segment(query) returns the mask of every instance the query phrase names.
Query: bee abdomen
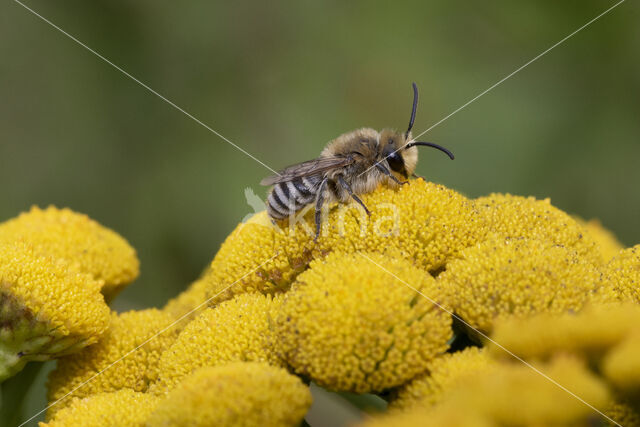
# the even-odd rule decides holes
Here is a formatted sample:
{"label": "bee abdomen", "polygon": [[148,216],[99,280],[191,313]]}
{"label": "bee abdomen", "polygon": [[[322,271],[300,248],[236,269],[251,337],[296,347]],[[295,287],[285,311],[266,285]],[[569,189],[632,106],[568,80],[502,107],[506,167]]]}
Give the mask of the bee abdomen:
{"label": "bee abdomen", "polygon": [[275,219],[282,219],[296,212],[315,200],[318,187],[322,177],[306,177],[296,178],[292,181],[282,182],[275,185],[269,194],[267,206],[269,215]]}

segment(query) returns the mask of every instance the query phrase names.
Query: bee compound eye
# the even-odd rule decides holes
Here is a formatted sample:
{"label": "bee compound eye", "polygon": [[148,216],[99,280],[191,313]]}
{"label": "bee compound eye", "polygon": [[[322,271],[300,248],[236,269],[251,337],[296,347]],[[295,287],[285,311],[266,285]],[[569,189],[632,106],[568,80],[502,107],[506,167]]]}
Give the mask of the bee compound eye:
{"label": "bee compound eye", "polygon": [[396,172],[402,172],[404,169],[404,162],[402,158],[399,153],[395,152],[391,152],[387,157],[387,160],[391,169]]}

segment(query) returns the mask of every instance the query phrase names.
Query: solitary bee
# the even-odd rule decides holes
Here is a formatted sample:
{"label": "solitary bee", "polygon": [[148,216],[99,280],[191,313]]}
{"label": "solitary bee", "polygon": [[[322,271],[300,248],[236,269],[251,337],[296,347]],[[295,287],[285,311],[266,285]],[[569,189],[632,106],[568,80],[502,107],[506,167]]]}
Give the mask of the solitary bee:
{"label": "solitary bee", "polygon": [[274,220],[280,220],[296,213],[310,203],[315,202],[315,210],[316,240],[320,231],[322,207],[324,203],[336,201],[344,203],[352,198],[363,207],[366,213],[371,214],[358,195],[371,192],[383,181],[392,187],[408,183],[407,179],[414,174],[418,158],[417,146],[427,146],[435,148],[445,153],[453,160],[454,156],[449,150],[437,144],[426,142],[412,141],[411,132],[415,118],[418,100],[418,87],[413,83],[413,105],[408,128],[404,134],[394,130],[386,129],[379,132],[370,128],[362,128],[342,135],[328,143],[318,158],[287,167],[276,175],[262,179],[261,185],[273,185],[268,197],[268,214]]}

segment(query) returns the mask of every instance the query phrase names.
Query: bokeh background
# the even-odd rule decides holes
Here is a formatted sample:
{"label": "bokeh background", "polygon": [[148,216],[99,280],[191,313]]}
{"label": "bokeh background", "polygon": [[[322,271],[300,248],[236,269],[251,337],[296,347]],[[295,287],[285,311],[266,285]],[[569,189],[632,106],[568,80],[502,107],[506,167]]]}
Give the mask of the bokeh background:
{"label": "bokeh background", "polygon": [[[263,2],[63,1],[28,0],[25,4],[274,169],[317,156],[327,140],[360,126],[405,128],[409,117],[412,80],[418,84],[421,96],[414,134],[420,133],[615,3],[592,0],[475,3],[445,0],[392,2],[350,1]],[[0,220],[9,219],[34,204],[65,206],[84,213],[123,234],[138,250],[142,265],[142,276],[115,300],[116,310],[160,306],[187,286],[210,261],[225,237],[252,208],[245,200],[246,187],[263,197],[267,191],[258,184],[270,171],[26,10],[13,0],[0,4]],[[627,1],[424,135],[422,139],[443,144],[457,154],[454,163],[435,150],[422,149],[418,173],[473,197],[496,191],[550,198],[556,206],[585,218],[598,218],[628,246],[640,241],[640,166],[640,3]],[[30,395],[34,407],[44,404],[42,385]]]}

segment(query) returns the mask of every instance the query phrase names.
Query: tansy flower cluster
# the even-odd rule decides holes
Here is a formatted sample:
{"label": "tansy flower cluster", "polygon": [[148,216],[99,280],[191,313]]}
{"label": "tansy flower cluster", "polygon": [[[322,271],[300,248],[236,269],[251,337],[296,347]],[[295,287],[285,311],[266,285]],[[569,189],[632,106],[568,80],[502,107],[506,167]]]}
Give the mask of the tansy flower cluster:
{"label": "tansy flower cluster", "polygon": [[0,323],[0,381],[16,373],[30,360],[42,361],[76,351],[95,342],[107,329],[109,322],[109,309],[105,302],[137,277],[139,265],[135,250],[120,236],[87,217],[67,209],[48,208],[44,210],[34,207],[30,211],[0,224]]}
{"label": "tansy flower cluster", "polygon": [[135,253],[121,237],[80,214],[54,208],[36,209],[0,225],[0,284],[3,322],[0,373],[10,377],[28,360],[59,359],[47,385],[50,404],[43,426],[301,426],[312,403],[310,383],[333,392],[377,395],[386,401],[387,409],[362,421],[365,426],[640,425],[640,246],[625,249],[600,223],[570,216],[547,201],[499,193],[473,200],[443,186],[417,179],[395,190],[383,186],[361,198],[371,211],[369,216],[356,204],[335,204],[327,208],[320,235],[315,241],[313,211],[273,224],[262,211],[232,231],[202,275],[164,307],[116,314],[105,305],[139,272]]}

